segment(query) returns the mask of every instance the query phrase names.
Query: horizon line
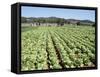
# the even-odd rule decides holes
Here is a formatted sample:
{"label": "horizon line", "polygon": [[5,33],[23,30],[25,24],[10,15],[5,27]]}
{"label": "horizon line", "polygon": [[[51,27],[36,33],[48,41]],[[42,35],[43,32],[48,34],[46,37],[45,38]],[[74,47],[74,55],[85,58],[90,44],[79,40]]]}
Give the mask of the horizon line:
{"label": "horizon line", "polygon": [[34,17],[36,16],[32,17],[22,16],[20,17],[31,18],[47,18],[52,17],[65,19],[70,19],[79,20],[83,21],[81,20],[88,20],[94,22],[95,22],[95,21],[88,19],[83,19],[71,18],[66,18],[53,16],[50,16],[46,17],[48,16],[44,17]]}

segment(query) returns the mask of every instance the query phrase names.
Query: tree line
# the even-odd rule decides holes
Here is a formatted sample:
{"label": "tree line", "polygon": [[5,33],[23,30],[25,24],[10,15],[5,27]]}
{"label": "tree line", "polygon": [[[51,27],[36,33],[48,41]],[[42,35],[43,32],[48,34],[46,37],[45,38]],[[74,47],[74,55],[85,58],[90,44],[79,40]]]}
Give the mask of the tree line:
{"label": "tree line", "polygon": [[27,18],[25,17],[21,17],[21,22],[24,23],[37,23],[39,25],[42,23],[56,23],[57,25],[61,25],[61,26],[65,24],[70,24],[83,25],[90,25],[95,26],[95,22],[88,20],[82,20],[68,19],[61,18],[53,17],[36,17],[38,18],[32,17]]}

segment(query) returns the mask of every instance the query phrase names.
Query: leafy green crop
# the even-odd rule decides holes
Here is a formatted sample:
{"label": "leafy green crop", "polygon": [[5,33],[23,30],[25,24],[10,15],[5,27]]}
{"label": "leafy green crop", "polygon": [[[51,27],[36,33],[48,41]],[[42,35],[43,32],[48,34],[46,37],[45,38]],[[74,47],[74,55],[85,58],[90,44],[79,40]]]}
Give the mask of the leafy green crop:
{"label": "leafy green crop", "polygon": [[86,27],[85,25],[85,29],[83,26],[77,27],[71,27],[67,26],[63,27],[55,27],[51,26],[53,27],[36,27],[38,28],[31,27],[31,29],[27,28],[29,29],[25,31],[24,32],[22,28],[21,45],[21,69],[22,71],[31,70],[38,70],[55,69],[71,68],[88,67],[93,67],[95,66],[94,62],[95,64],[95,36],[94,31],[95,33],[95,28],[93,27]]}

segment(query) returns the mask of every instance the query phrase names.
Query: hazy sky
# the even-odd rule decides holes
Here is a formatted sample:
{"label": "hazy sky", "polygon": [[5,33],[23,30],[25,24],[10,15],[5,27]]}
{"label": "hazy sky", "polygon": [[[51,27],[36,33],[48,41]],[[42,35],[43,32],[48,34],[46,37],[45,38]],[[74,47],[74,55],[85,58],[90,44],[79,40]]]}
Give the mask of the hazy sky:
{"label": "hazy sky", "polygon": [[53,16],[54,17],[58,17],[68,19],[75,19],[86,20],[90,20],[95,21],[95,11],[93,10],[86,10],[72,9],[66,9],[52,8],[37,7],[33,7],[23,6],[21,8],[21,16],[28,17],[49,17]]}

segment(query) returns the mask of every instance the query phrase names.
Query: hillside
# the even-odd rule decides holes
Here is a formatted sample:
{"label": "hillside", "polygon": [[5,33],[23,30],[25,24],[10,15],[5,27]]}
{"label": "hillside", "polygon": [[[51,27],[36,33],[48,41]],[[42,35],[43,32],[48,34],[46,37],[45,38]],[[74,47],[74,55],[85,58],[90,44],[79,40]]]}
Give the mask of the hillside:
{"label": "hillside", "polygon": [[24,23],[36,23],[40,24],[47,23],[56,23],[58,25],[70,24],[83,25],[91,25],[91,26],[95,24],[96,23],[90,20],[85,20],[71,19],[67,19],[55,17],[21,17],[21,22]]}

